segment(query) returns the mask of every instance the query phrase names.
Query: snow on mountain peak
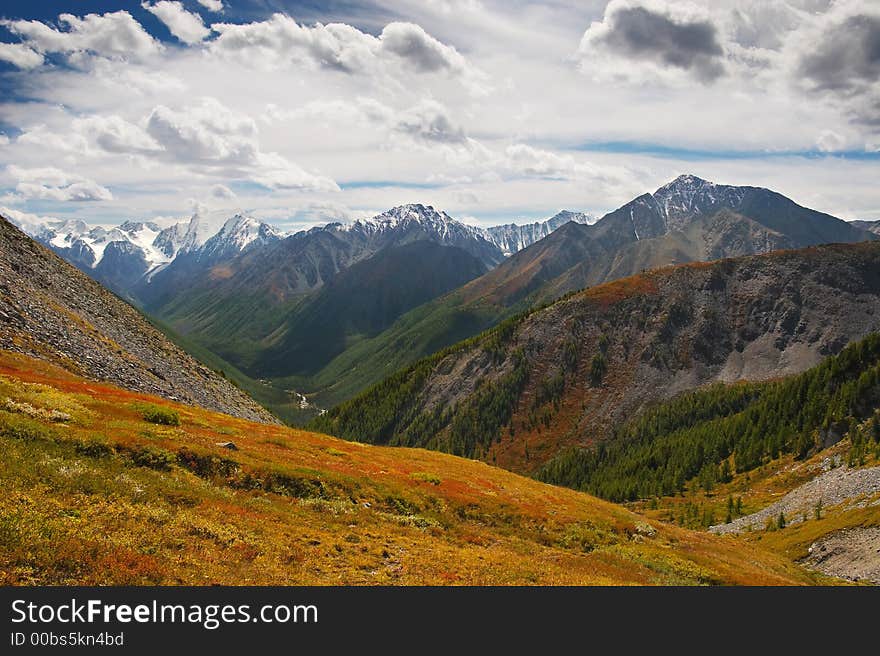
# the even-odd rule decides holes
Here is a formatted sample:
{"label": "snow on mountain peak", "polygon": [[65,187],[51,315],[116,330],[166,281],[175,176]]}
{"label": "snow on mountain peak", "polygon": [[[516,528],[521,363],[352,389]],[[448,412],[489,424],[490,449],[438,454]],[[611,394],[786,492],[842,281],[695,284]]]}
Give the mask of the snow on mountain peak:
{"label": "snow on mountain peak", "polygon": [[243,250],[254,242],[260,242],[264,243],[282,238],[277,230],[271,226],[241,213],[238,213],[227,219],[218,232],[204,243],[199,250],[199,257],[216,257],[233,255]]}
{"label": "snow on mountain peak", "polygon": [[686,173],[658,189],[652,196],[662,214],[668,229],[677,229],[693,217],[719,207],[735,207],[742,201],[746,188],[719,185]]}

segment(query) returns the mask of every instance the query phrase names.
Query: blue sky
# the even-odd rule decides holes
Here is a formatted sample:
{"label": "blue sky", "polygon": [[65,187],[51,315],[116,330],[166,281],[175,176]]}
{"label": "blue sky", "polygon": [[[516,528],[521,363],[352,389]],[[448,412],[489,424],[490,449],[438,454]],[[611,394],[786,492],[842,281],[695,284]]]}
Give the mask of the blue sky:
{"label": "blue sky", "polygon": [[550,0],[385,0],[373,2],[285,2],[277,0],[200,0],[124,2],[4,1],[0,16],[0,209],[36,221],[46,217],[77,218],[110,225],[130,218],[178,221],[200,208],[221,214],[242,210],[286,228],[363,217],[409,201],[432,204],[467,222],[486,224],[547,217],[564,208],[601,214],[685,172],[720,182],[771,187],[808,206],[846,218],[880,218],[876,186],[880,150],[880,64],[869,54],[880,33],[880,8],[869,0],[692,0]]}

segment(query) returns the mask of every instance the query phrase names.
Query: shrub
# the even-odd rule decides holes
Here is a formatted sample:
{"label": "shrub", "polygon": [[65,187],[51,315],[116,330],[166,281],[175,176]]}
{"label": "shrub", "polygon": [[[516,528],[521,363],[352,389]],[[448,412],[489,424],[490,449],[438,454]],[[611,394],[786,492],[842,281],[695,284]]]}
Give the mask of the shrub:
{"label": "shrub", "polygon": [[238,469],[238,465],[235,461],[210,454],[198,454],[186,448],[181,448],[177,454],[177,461],[180,466],[192,472],[201,478],[228,477],[236,473]]}
{"label": "shrub", "polygon": [[142,410],[142,416],[144,420],[150,423],[161,425],[176,426],[180,426],[180,418],[178,412],[171,409],[158,406],[144,406]]}
{"label": "shrub", "polygon": [[442,481],[439,476],[435,474],[423,472],[415,472],[410,475],[412,479],[419,481],[430,483],[434,485],[440,485]]}
{"label": "shrub", "polygon": [[101,441],[95,440],[90,440],[75,443],[75,449],[76,453],[92,458],[101,458],[110,456],[114,453],[113,448],[109,445]]}
{"label": "shrub", "polygon": [[150,447],[133,447],[128,452],[132,461],[135,465],[163,471],[170,470],[171,466],[176,460],[175,455],[167,451]]}
{"label": "shrub", "polygon": [[591,363],[590,376],[590,381],[594,386],[598,386],[601,384],[607,369],[607,361],[604,355],[601,352],[594,355]]}

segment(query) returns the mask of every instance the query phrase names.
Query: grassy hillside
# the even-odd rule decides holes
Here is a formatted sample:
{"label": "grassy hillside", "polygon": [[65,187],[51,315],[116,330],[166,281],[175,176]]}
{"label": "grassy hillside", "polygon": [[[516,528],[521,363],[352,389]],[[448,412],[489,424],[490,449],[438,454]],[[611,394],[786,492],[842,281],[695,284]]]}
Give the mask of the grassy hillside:
{"label": "grassy hillside", "polygon": [[761,547],[647,520],[620,507],[577,492],[540,483],[480,463],[427,451],[376,447],[346,442],[322,435],[249,422],[84,380],[46,363],[8,352],[0,352],[0,475],[5,487],[0,499],[0,584],[463,584],[707,584],[798,584],[822,580]]}

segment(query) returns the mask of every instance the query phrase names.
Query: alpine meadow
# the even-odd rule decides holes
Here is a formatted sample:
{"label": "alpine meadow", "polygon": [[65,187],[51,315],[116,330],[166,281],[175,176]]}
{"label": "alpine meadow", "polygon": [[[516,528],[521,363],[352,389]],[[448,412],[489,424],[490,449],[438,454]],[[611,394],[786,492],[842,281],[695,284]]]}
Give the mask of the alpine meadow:
{"label": "alpine meadow", "polygon": [[[297,604],[319,586],[517,586],[842,586],[880,585],[880,5],[867,0],[735,0],[441,1],[160,0],[35,3],[13,0],[0,5],[0,585],[51,596],[52,586],[139,593],[139,586],[180,586],[215,604],[278,590]],[[418,607],[425,623],[442,611],[389,596],[390,602],[360,602],[358,621],[406,626]],[[462,616],[520,624],[502,605],[460,597]],[[590,609],[610,591],[603,589],[577,606]],[[538,602],[534,617],[559,610]]]}

